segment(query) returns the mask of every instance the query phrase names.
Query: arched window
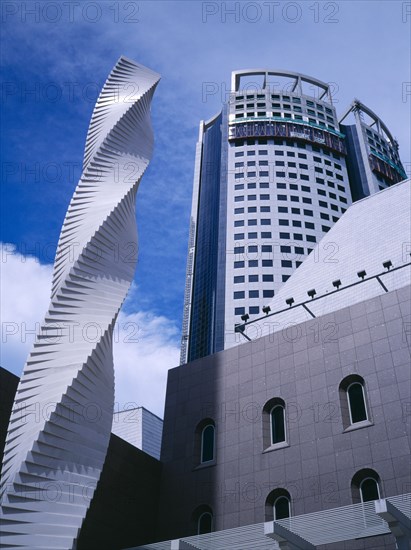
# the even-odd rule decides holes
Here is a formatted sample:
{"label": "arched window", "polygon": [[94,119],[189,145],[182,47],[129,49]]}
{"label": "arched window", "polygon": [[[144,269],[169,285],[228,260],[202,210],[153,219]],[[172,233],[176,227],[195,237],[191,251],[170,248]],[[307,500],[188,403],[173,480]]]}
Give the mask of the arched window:
{"label": "arched window", "polygon": [[197,534],[200,535],[212,532],[213,528],[212,529],[213,523],[213,518],[212,513],[208,512],[203,512],[200,516],[198,520],[197,530]]}
{"label": "arched window", "polygon": [[270,413],[271,431],[271,444],[276,444],[285,441],[285,409],[283,405],[279,404],[273,407]]}
{"label": "arched window", "polygon": [[344,428],[369,421],[369,414],[367,408],[367,403],[364,379],[358,375],[354,374],[348,376],[341,382],[339,387],[341,408]]}
{"label": "arched window", "polygon": [[374,478],[365,478],[360,484],[360,494],[362,502],[367,502],[380,499],[380,495],[378,483]]}
{"label": "arched window", "polygon": [[201,435],[201,463],[208,462],[214,460],[215,433],[215,428],[213,424],[207,424],[203,429]]}
{"label": "arched window", "polygon": [[192,529],[194,534],[200,535],[212,532],[214,530],[214,526],[213,511],[208,505],[202,505],[195,509],[192,515]]}
{"label": "arched window", "polygon": [[286,444],[287,439],[285,402],[281,398],[278,397],[271,399],[264,405],[262,418],[263,422],[263,446],[265,450],[276,445],[283,446]]}
{"label": "arched window", "polygon": [[367,420],[367,414],[365,402],[364,387],[360,382],[354,382],[349,385],[347,389],[349,409],[350,415],[351,424]]}
{"label": "arched window", "polygon": [[210,418],[204,418],[197,426],[195,431],[194,458],[194,465],[196,466],[210,464],[215,460],[215,422]]}
{"label": "arched window", "polygon": [[285,496],[280,496],[275,500],[273,508],[273,514],[274,520],[278,520],[283,519],[290,517],[290,499]]}
{"label": "arched window", "polygon": [[364,469],[359,471],[354,475],[351,484],[353,503],[367,502],[377,500],[381,498],[380,481],[379,475],[373,469]]}
{"label": "arched window", "polygon": [[291,516],[291,500],[290,495],[286,489],[281,488],[277,488],[269,493],[266,500],[265,507],[265,521],[270,521],[283,519],[287,518]]}

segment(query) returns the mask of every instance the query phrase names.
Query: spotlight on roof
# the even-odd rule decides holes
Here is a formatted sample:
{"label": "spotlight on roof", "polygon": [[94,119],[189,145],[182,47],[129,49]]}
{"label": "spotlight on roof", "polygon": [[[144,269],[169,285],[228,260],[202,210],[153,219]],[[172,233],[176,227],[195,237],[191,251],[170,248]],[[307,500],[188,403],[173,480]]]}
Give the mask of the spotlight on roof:
{"label": "spotlight on roof", "polygon": [[292,306],[294,302],[294,298],[291,297],[285,300],[286,304],[290,306],[290,307]]}
{"label": "spotlight on roof", "polygon": [[262,309],[263,313],[264,312],[267,316],[268,314],[271,310],[270,306],[264,306]]}
{"label": "spotlight on roof", "polygon": [[314,289],[310,289],[312,290],[307,291],[307,294],[312,300],[316,294],[316,290]]}
{"label": "spotlight on roof", "polygon": [[366,271],[364,270],[357,272],[357,276],[363,280],[364,280],[364,279],[366,275]]}
{"label": "spotlight on roof", "polygon": [[341,284],[341,280],[338,279],[338,280],[333,281],[332,284],[335,288],[339,289],[339,287],[340,287],[342,283]]}
{"label": "spotlight on roof", "polygon": [[391,267],[393,267],[393,265],[391,261],[392,260],[388,260],[384,262],[383,263],[383,267],[388,270],[390,270]]}
{"label": "spotlight on roof", "polygon": [[250,317],[249,314],[245,314],[241,316],[241,319],[245,322],[247,322]]}

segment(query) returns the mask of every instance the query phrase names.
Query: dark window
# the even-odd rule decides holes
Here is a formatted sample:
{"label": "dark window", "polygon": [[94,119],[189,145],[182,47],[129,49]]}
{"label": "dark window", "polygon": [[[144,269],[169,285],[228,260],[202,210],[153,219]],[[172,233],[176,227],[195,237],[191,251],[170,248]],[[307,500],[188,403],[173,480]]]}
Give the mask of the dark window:
{"label": "dark window", "polygon": [[274,280],[274,276],[271,274],[263,274],[262,277],[263,282],[273,282]]}
{"label": "dark window", "polygon": [[213,518],[212,514],[208,512],[203,512],[200,516],[198,520],[198,535],[206,534],[212,532],[213,528]]}
{"label": "dark window", "polygon": [[270,298],[274,296],[274,290],[263,290],[263,298]]}
{"label": "dark window", "polygon": [[360,493],[362,502],[367,502],[376,500],[380,499],[379,489],[378,484],[376,480],[372,478],[365,478],[360,484]]}
{"label": "dark window", "polygon": [[234,310],[235,315],[244,315],[245,313],[245,308],[243,307],[242,307],[235,308],[235,312]]}
{"label": "dark window", "polygon": [[215,429],[212,424],[209,424],[203,428],[201,440],[201,463],[212,461],[214,458],[214,441]]}
{"label": "dark window", "polygon": [[290,502],[288,498],[284,496],[279,496],[276,500],[274,504],[274,518],[275,520],[279,520],[284,519],[290,517]]}
{"label": "dark window", "polygon": [[245,276],[234,276],[234,284],[243,283],[245,282]]}
{"label": "dark window", "polygon": [[259,314],[260,309],[259,306],[250,306],[249,309],[249,314],[254,315]]}
{"label": "dark window", "polygon": [[271,423],[271,444],[276,444],[285,441],[285,422],[284,407],[281,405],[275,405],[271,411],[270,415]]}
{"label": "dark window", "polygon": [[249,275],[248,277],[248,281],[251,282],[258,282],[259,278],[259,277],[260,276],[252,274],[254,275]]}
{"label": "dark window", "polygon": [[258,298],[259,296],[259,291],[257,290],[250,290],[249,293],[249,298]]}
{"label": "dark window", "polygon": [[366,409],[364,392],[363,385],[359,382],[353,382],[347,389],[349,407],[351,422],[352,424],[366,420],[367,420],[367,414]]}
{"label": "dark window", "polygon": [[234,299],[244,299],[245,297],[245,292],[243,291],[235,291],[233,295]]}

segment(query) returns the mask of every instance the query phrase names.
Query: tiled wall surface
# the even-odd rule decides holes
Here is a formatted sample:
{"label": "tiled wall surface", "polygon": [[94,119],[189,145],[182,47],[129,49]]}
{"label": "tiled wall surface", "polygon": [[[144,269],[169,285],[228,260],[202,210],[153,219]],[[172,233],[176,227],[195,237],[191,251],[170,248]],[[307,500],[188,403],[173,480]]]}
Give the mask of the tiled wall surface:
{"label": "tiled wall surface", "polygon": [[[265,521],[265,501],[269,492],[279,487],[288,490],[291,496],[293,516],[352,503],[351,481],[355,473],[364,468],[372,468],[380,475],[382,497],[411,491],[410,452],[411,390],[410,375],[410,342],[411,336],[410,287],[400,289],[307,322],[289,327],[285,330],[196,361],[169,371],[162,454],[164,465],[159,517],[158,540],[195,534],[194,511],[199,505],[209,505],[213,510],[216,530]],[[360,374],[365,382],[371,425],[344,433],[340,405],[339,384],[349,374]],[[288,447],[264,452],[262,433],[262,410],[266,402],[275,396],[286,401]],[[216,426],[216,460],[214,465],[200,467],[194,462],[195,427],[205,418],[213,419]],[[378,538],[371,542],[351,542],[349,548],[394,548],[391,538]]]}

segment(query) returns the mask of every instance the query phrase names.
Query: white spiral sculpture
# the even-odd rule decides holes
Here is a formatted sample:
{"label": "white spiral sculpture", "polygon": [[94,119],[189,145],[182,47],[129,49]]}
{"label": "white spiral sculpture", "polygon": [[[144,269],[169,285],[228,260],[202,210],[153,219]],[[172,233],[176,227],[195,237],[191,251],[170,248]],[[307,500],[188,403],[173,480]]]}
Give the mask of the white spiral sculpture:
{"label": "white spiral sculpture", "polygon": [[110,74],[96,103],[87,135],[82,175],[69,206],[61,232],[55,261],[50,306],[27,361],[18,388],[9,424],[2,470],[1,491],[2,518],[0,548],[53,549],[75,549],[77,537],[102,471],[111,432],[114,403],[114,376],[112,346],[113,327],[134,275],[137,249],[137,232],[135,216],[135,197],[138,186],[152,156],[153,138],[150,115],[151,100],[159,78],[158,74],[121,56]]}

